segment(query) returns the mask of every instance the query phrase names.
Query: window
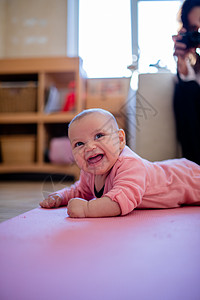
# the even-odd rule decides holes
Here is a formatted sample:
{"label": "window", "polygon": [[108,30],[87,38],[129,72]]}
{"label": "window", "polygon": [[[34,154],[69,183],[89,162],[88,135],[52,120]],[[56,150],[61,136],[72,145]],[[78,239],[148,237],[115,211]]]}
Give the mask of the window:
{"label": "window", "polygon": [[132,54],[139,54],[139,71],[144,72],[149,72],[149,64],[154,64],[159,60],[162,65],[173,71],[175,70],[175,62],[173,56],[173,46],[172,35],[177,33],[177,15],[181,2],[172,0],[164,1],[138,0],[79,0],[79,46],[78,55],[82,57],[84,62],[84,69],[86,70],[88,77],[113,77],[130,76],[131,74],[127,67],[132,61]]}
{"label": "window", "polygon": [[79,56],[83,57],[84,65],[84,69],[86,70],[88,77],[113,77],[130,76],[130,71],[126,68],[131,62],[132,55],[131,44],[131,27],[130,4],[130,0],[79,0]]}
{"label": "window", "polygon": [[178,28],[177,19],[177,13],[180,7],[181,3],[180,1],[142,1],[142,0],[138,2],[138,34],[139,56],[139,68],[141,72],[148,70],[149,64],[156,64],[160,59],[160,65],[165,66],[173,72],[175,68],[175,62],[173,56],[173,50],[174,44],[172,40],[172,35],[176,33]]}

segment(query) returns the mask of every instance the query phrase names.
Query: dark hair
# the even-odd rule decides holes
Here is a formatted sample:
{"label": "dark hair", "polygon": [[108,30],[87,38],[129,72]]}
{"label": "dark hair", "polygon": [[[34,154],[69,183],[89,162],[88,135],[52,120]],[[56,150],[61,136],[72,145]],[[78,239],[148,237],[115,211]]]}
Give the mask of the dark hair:
{"label": "dark hair", "polygon": [[200,6],[200,0],[185,0],[183,3],[183,4],[180,10],[180,18],[182,22],[184,29],[185,27],[187,31],[189,28],[188,15],[193,8],[199,6]]}

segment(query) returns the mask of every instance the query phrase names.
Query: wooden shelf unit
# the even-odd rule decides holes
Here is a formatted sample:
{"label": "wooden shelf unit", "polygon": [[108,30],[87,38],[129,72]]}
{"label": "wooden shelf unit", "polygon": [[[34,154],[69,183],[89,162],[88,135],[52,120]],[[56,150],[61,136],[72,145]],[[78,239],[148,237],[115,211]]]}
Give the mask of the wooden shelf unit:
{"label": "wooden shelf unit", "polygon": [[[76,180],[80,174],[78,168],[75,164],[69,165],[57,165],[50,163],[46,163],[44,158],[45,148],[46,147],[45,142],[47,138],[46,126],[50,124],[66,124],[66,133],[67,131],[67,123],[69,123],[74,116],[85,108],[85,91],[86,81],[82,67],[82,60],[78,57],[44,57],[46,58],[4,59],[0,59],[0,83],[10,81],[15,82],[37,80],[37,108],[35,112],[5,112],[0,113],[0,127],[13,126],[35,126],[36,144],[36,158],[34,162],[29,164],[14,164],[0,163],[0,173],[25,172],[32,172],[57,173],[74,175]],[[45,103],[45,92],[48,87],[52,85],[56,86],[57,89],[66,88],[68,84],[71,80],[75,81],[75,108],[73,112],[59,112],[46,114],[44,111]]]}

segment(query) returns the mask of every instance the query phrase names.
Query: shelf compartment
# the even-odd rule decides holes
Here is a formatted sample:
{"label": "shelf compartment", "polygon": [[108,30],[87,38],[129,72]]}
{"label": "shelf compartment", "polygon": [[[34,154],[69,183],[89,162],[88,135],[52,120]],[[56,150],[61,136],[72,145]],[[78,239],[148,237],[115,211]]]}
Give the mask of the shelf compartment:
{"label": "shelf compartment", "polygon": [[23,87],[15,86],[11,87],[0,87],[0,111],[1,113],[18,112],[35,112],[36,110],[37,96],[37,92],[36,87],[32,86]]}
{"label": "shelf compartment", "polygon": [[[41,172],[71,174],[78,178],[79,171],[76,165],[61,164],[57,165],[45,161],[44,155],[52,135],[47,129],[49,125],[52,128],[59,128],[63,123],[65,127],[60,134],[67,133],[67,126],[71,119],[85,107],[85,89],[86,85],[85,78],[85,74],[82,69],[82,60],[78,57],[40,57],[42,58],[10,59],[0,59],[0,86],[8,82],[13,83],[18,82],[19,84],[26,83],[31,81],[36,83],[36,110],[29,112],[4,112],[0,113],[0,135],[30,134],[34,134],[36,139],[35,144],[35,148],[36,156],[34,161],[26,164],[14,163],[12,165],[5,163],[0,163],[0,173],[25,172]],[[75,92],[75,105],[74,110],[63,111],[59,110],[57,112],[45,113],[45,107],[47,98],[46,93],[50,86],[55,86],[62,95],[62,99],[66,100],[66,96]],[[73,81],[74,87],[70,86]]]}
{"label": "shelf compartment", "polygon": [[8,82],[12,83],[16,83],[33,82],[38,82],[38,74],[36,73],[26,73],[12,74],[8,74],[4,73],[6,74],[0,74],[0,82],[4,83]]}
{"label": "shelf compartment", "polygon": [[54,85],[58,88],[68,88],[68,86],[71,81],[75,81],[75,73],[73,72],[54,72],[50,73],[46,73],[45,75],[46,87],[48,87],[52,85]]}
{"label": "shelf compartment", "polygon": [[[52,123],[46,123],[44,127],[44,139],[43,137],[44,143],[44,159],[45,161],[50,163],[50,159],[51,145],[52,140],[56,138],[59,140],[64,137],[67,138],[68,134],[68,124],[66,123],[54,123],[50,122]],[[64,149],[62,152],[59,148],[58,151],[59,154],[56,155],[60,156],[61,154],[59,153],[65,153]],[[63,160],[60,158],[63,162],[66,162],[67,157],[65,157],[63,157]],[[67,150],[68,148],[66,146],[66,156],[67,156]]]}
{"label": "shelf compartment", "polygon": [[76,109],[76,97],[78,89],[76,88],[77,83],[75,79],[75,73],[73,72],[53,72],[51,73],[47,73],[46,72],[44,81],[45,83],[45,100],[44,113],[61,112],[64,110],[67,100],[68,102],[68,97],[72,97],[72,93],[73,95],[73,105],[71,102],[71,106],[70,106],[68,111],[75,111]]}
{"label": "shelf compartment", "polygon": [[35,122],[35,124],[29,123],[24,124],[21,122],[16,124],[17,123],[12,124],[12,123],[5,124],[1,124],[0,127],[0,135],[6,136],[13,135],[37,135],[37,127]]}
{"label": "shelf compartment", "polygon": [[29,164],[35,162],[36,139],[36,135],[23,135],[22,134],[18,135],[2,136],[0,138],[1,148],[2,160],[5,165],[16,164],[21,165],[25,164]]}

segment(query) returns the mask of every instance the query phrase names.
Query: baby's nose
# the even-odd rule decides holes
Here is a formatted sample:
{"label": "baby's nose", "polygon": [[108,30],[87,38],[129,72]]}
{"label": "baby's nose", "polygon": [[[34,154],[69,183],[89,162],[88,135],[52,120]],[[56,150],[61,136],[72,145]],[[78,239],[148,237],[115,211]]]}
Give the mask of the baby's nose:
{"label": "baby's nose", "polygon": [[86,151],[90,151],[96,148],[96,144],[94,140],[89,140],[86,144]]}

